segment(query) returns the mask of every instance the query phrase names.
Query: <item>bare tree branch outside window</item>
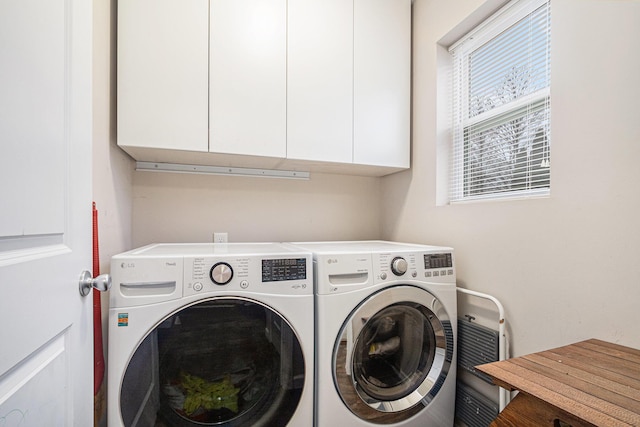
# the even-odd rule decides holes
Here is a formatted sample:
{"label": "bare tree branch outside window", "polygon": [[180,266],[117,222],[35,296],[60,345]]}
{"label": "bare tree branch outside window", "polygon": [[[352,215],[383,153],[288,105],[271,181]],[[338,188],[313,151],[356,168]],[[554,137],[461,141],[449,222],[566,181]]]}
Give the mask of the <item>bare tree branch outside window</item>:
{"label": "bare tree branch outside window", "polygon": [[[501,114],[467,127],[464,131],[465,151],[465,181],[464,196],[470,196],[489,192],[494,193],[549,187],[549,156],[548,137],[549,125],[546,110],[548,98]],[[470,102],[469,117],[475,117],[528,95],[536,90],[534,78],[528,66],[513,66],[492,92],[478,96],[473,96]]]}

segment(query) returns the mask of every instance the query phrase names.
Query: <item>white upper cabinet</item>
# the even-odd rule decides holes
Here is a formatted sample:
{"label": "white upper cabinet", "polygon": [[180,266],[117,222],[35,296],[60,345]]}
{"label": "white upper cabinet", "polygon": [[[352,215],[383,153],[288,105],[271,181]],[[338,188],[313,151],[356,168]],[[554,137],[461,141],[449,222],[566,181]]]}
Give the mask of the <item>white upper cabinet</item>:
{"label": "white upper cabinet", "polygon": [[209,148],[212,152],[261,156],[286,157],[286,65],[287,7],[286,0],[211,0],[210,17],[210,90],[209,103],[210,113]]}
{"label": "white upper cabinet", "polygon": [[411,0],[127,0],[118,4],[118,144],[138,161],[260,168],[308,170],[369,175],[384,175],[409,167],[410,56]]}
{"label": "white upper cabinet", "polygon": [[287,158],[316,160],[364,165],[409,168],[410,135],[411,0],[288,0],[289,17],[287,119]]}
{"label": "white upper cabinet", "polygon": [[177,1],[173,0],[129,0],[118,3],[118,74],[117,85],[118,109],[117,113],[118,133],[118,144],[123,146],[208,151],[208,28],[209,5],[208,0]]}
{"label": "white upper cabinet", "polygon": [[354,163],[408,168],[410,164],[410,112],[411,34],[411,0],[354,0],[354,120],[353,143]]}
{"label": "white upper cabinet", "polygon": [[353,109],[353,6],[352,0],[288,0],[288,9],[287,138],[287,158],[351,163],[353,159],[352,141]]}

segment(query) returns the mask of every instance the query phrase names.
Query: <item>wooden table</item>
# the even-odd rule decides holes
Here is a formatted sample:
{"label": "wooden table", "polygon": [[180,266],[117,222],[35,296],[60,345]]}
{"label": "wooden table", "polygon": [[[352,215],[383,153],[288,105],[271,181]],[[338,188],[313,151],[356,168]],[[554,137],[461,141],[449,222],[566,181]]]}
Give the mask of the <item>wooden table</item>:
{"label": "wooden table", "polygon": [[481,365],[475,368],[492,377],[495,384],[510,390],[520,391],[490,426],[536,427],[549,426],[640,426],[640,350],[630,348],[594,339],[584,341],[550,350],[497,362]]}

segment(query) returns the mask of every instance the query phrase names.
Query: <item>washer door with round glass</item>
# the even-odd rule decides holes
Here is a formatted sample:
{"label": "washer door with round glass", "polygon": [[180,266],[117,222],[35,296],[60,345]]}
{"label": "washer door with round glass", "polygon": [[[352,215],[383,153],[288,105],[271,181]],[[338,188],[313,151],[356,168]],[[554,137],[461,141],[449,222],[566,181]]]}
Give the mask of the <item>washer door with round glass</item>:
{"label": "washer door with round glass", "polygon": [[207,300],[183,308],[169,316],[155,327],[139,345],[129,363],[122,382],[120,397],[121,415],[125,426],[245,426],[249,425],[272,426],[286,425],[293,415],[300,400],[305,379],[305,363],[298,337],[285,319],[267,306],[249,299],[221,297]]}
{"label": "washer door with round glass", "polygon": [[424,289],[404,285],[385,289],[369,297],[354,310],[343,326],[334,347],[334,380],[343,402],[356,416],[374,423],[387,424],[401,421],[410,418],[425,408],[438,392],[445,380],[451,363],[453,352],[453,334],[449,317],[440,301]]}

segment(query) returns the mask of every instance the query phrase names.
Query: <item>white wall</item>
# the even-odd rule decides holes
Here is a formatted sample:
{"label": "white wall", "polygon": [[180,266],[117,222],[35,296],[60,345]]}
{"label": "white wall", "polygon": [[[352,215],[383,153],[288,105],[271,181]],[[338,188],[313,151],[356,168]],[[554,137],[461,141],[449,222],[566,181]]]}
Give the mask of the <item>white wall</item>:
{"label": "white wall", "polygon": [[[111,256],[131,248],[132,185],[133,163],[129,156],[116,146],[116,136],[115,83],[116,73],[115,52],[116,10],[117,0],[93,0],[93,7],[93,58],[93,198],[98,210],[98,224],[100,267],[100,273],[109,273]],[[103,386],[96,399],[95,411],[96,425],[106,426],[106,372],[102,382]],[[108,329],[108,294],[102,294],[102,325],[103,347],[107,365]]]}
{"label": "white wall", "polygon": [[116,85],[115,39],[116,35],[116,0],[94,0],[93,85],[93,192],[98,211],[100,262],[101,273],[109,273],[111,256],[131,248],[131,235],[133,162],[129,156],[116,146],[116,99],[115,95]]}
{"label": "white wall", "polygon": [[552,182],[551,197],[543,199],[436,206],[437,145],[447,138],[442,118],[443,88],[439,88],[443,75],[437,73],[443,57],[437,48],[438,41],[478,8],[484,6],[494,7],[500,2],[416,0],[413,7],[413,170],[383,178],[383,236],[390,239],[450,245],[456,248],[459,286],[495,295],[505,306],[512,339],[512,353],[516,356],[593,337],[640,348],[640,220],[640,82],[640,2],[592,0],[552,0]]}
{"label": "white wall", "polygon": [[211,242],[213,232],[228,232],[229,242],[370,239],[380,236],[380,178],[334,175],[312,173],[309,181],[278,179],[145,172],[135,172],[133,190],[133,245],[138,246],[156,242]]}

